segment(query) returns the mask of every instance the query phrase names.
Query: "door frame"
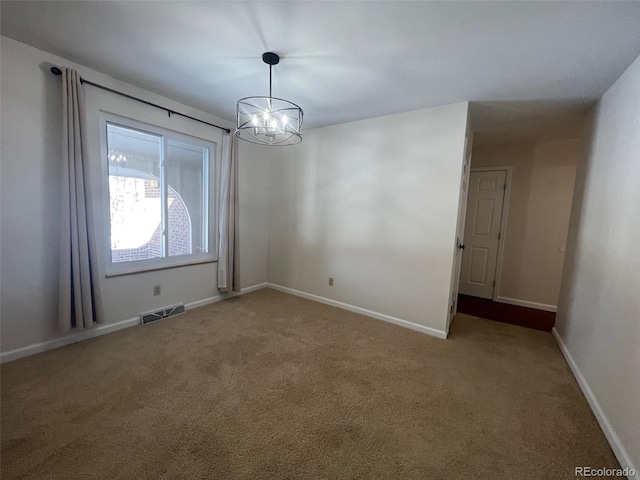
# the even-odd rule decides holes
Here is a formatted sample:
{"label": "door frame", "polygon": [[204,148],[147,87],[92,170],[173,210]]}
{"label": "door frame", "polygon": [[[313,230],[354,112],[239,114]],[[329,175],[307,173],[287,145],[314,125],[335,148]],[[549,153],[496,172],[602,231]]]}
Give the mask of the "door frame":
{"label": "door frame", "polygon": [[512,166],[478,167],[471,165],[470,172],[506,171],[505,187],[500,225],[498,247],[496,263],[495,282],[492,293],[492,301],[498,301],[501,282],[501,277],[504,251],[504,247],[506,236],[506,230],[512,178]]}
{"label": "door frame", "polygon": [[453,268],[450,288],[448,305],[446,331],[448,335],[453,319],[457,313],[460,271],[462,263],[462,252],[458,246],[463,243],[465,219],[467,208],[467,200],[472,158],[472,151],[473,133],[472,131],[465,134],[465,146],[463,154],[462,170],[461,172],[458,211],[454,251]]}

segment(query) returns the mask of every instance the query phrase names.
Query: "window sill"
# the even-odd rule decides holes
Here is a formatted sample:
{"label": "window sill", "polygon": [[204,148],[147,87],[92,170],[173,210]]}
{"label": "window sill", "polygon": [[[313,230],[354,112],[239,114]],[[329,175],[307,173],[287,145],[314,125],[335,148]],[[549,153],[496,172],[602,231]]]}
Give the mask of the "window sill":
{"label": "window sill", "polygon": [[110,278],[137,274],[170,269],[186,267],[210,263],[217,263],[219,259],[215,258],[216,259],[208,259],[187,261],[163,265],[144,266],[118,271],[119,270],[110,271],[105,274],[105,278]]}

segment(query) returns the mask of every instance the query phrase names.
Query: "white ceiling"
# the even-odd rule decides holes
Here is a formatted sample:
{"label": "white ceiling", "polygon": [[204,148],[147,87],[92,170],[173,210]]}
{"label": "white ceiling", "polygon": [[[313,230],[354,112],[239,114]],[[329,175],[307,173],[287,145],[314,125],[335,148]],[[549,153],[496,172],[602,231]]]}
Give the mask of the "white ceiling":
{"label": "white ceiling", "polygon": [[640,53],[640,2],[551,2],[547,1],[461,2],[237,2],[1,1],[1,34],[15,39],[232,121],[238,97],[268,94],[268,68],[260,61],[263,51],[274,51],[283,57],[274,70],[274,94],[303,106],[307,128],[469,100],[475,102],[474,117],[480,132],[503,131],[534,123],[545,124],[553,117],[580,114],[599,97]]}

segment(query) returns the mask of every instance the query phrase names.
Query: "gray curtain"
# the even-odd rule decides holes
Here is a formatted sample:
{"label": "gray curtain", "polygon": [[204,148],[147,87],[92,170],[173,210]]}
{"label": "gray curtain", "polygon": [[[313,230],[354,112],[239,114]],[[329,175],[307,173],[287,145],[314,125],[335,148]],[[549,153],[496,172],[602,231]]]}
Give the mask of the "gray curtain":
{"label": "gray curtain", "polygon": [[103,319],[102,298],[99,286],[95,232],[91,214],[89,184],[89,162],[86,137],[86,118],[84,92],[79,73],[72,69],[62,68],[62,184],[59,307],[59,330],[66,332],[73,328],[82,329],[91,327],[94,322],[101,323]]}
{"label": "gray curtain", "polygon": [[222,162],[220,180],[219,237],[218,287],[221,292],[240,292],[239,209],[238,182],[238,167],[237,140],[235,135],[223,135],[222,144]]}

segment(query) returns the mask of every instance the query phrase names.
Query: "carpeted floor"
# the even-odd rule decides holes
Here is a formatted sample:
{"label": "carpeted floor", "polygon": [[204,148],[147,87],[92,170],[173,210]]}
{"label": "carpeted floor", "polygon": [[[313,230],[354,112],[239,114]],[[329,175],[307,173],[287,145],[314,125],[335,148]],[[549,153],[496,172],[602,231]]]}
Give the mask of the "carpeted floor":
{"label": "carpeted floor", "polygon": [[2,365],[2,479],[202,479],[206,478],[279,479],[574,479],[574,466],[619,467],[578,386],[550,334],[462,315],[457,316],[447,341],[269,289],[263,290],[191,311],[187,314],[146,326],[136,327]]}

